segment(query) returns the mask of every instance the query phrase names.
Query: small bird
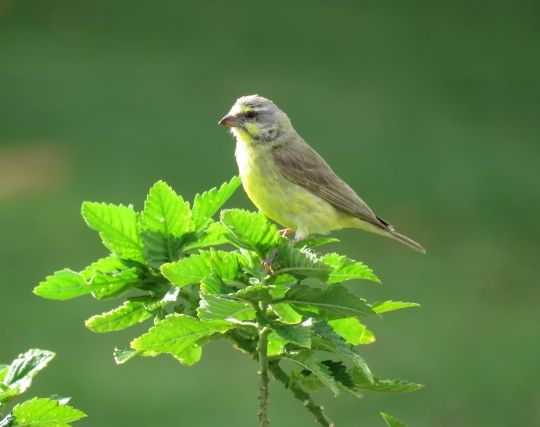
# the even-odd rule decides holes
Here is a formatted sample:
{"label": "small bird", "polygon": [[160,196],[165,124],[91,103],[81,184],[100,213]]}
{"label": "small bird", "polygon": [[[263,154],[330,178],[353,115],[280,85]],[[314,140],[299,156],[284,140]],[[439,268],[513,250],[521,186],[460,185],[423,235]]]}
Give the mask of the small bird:
{"label": "small bird", "polygon": [[270,100],[257,95],[239,97],[227,115],[220,120],[218,124],[230,127],[236,139],[236,149],[235,154],[243,187],[254,205],[267,216],[285,227],[284,233],[295,232],[295,241],[299,241],[312,234],[326,234],[333,230],[345,228],[359,228],[397,240],[420,252],[425,253],[425,249],[415,241],[397,232],[391,224],[376,215],[354,190],[337,175],[320,155],[303,140],[293,127],[288,116]]}

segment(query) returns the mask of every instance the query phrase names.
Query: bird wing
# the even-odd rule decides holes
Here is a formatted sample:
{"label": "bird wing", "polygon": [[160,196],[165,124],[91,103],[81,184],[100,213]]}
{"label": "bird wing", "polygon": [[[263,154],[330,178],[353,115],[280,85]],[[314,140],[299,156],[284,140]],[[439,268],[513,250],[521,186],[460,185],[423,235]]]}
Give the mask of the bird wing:
{"label": "bird wing", "polygon": [[273,147],[272,154],[276,164],[282,175],[292,182],[312,192],[326,201],[339,210],[384,229],[393,229],[390,224],[376,216],[366,203],[336,174],[321,156],[298,136],[284,144]]}

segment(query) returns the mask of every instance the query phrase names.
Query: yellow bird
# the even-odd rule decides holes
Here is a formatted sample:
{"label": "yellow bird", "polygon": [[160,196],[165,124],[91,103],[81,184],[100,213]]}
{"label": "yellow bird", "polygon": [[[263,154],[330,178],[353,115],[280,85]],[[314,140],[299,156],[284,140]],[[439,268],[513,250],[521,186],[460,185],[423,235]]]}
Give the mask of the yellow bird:
{"label": "yellow bird", "polygon": [[415,241],[397,232],[391,224],[377,216],[349,185],[339,178],[321,156],[304,141],[294,129],[288,116],[271,101],[258,95],[251,95],[239,98],[226,116],[219,121],[220,125],[229,126],[236,139],[236,158],[242,183],[247,194],[257,208],[270,218],[295,233],[295,240],[299,241],[312,234],[326,234],[333,230],[345,228],[359,228],[395,239],[420,252],[425,253],[425,249]]}

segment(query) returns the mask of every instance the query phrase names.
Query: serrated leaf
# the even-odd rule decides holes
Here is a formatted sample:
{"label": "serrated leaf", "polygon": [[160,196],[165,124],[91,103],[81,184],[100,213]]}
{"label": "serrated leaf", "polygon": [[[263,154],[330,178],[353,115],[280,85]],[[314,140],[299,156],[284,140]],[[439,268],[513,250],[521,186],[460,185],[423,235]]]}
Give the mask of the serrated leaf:
{"label": "serrated leaf", "polygon": [[45,350],[35,349],[31,349],[19,355],[10,365],[2,383],[5,387],[11,390],[17,390],[17,393],[20,394],[27,390],[30,386],[33,378],[37,373],[46,367],[51,360],[55,357],[55,353]]}
{"label": "serrated leaf", "polygon": [[85,324],[87,328],[95,332],[101,333],[121,330],[141,322],[149,318],[153,317],[152,307],[142,302],[130,301],[125,301],[122,305],[112,310],[99,315],[95,315],[86,320]]}
{"label": "serrated leaf", "polygon": [[369,344],[375,342],[375,336],[366,326],[360,323],[358,319],[350,317],[352,318],[337,319],[328,321],[328,323],[338,335],[340,335],[347,343],[352,345]]}
{"label": "serrated leaf", "polygon": [[336,354],[346,361],[359,368],[367,380],[371,382],[373,381],[373,376],[367,364],[363,358],[345,343],[345,341],[337,334],[334,331],[326,321],[320,321],[313,324],[312,348],[321,350]]}
{"label": "serrated leaf", "polygon": [[305,309],[316,312],[320,317],[327,318],[339,318],[357,316],[365,316],[374,313],[369,305],[362,299],[351,293],[343,285],[337,285],[323,290],[302,285],[296,285],[289,290],[281,302],[286,302],[292,305],[298,311]]}
{"label": "serrated leaf", "polygon": [[297,324],[302,322],[302,315],[295,311],[290,304],[284,303],[271,304],[271,308],[281,320],[283,322],[287,324]]}
{"label": "serrated leaf", "polygon": [[288,344],[288,341],[284,339],[275,332],[271,332],[268,335],[268,339],[267,352],[268,356],[276,356],[282,354],[286,345]]}
{"label": "serrated leaf", "polygon": [[12,413],[16,419],[16,425],[20,426],[37,427],[62,427],[69,426],[69,423],[76,421],[87,416],[83,412],[70,406],[61,404],[57,400],[45,398],[34,398],[14,406]]}
{"label": "serrated leaf", "polygon": [[264,214],[238,209],[230,209],[221,212],[221,221],[229,231],[229,241],[234,245],[241,248],[252,250],[261,256],[265,256],[265,254],[279,242],[285,240],[277,233],[277,229],[274,224],[270,223]]}
{"label": "serrated leaf", "polygon": [[118,271],[114,271],[109,273],[105,273],[97,271],[95,273],[90,279],[88,283],[94,297],[99,300],[116,297],[125,292],[137,286],[140,282],[139,272],[137,268],[128,268]]}
{"label": "serrated leaf", "polygon": [[396,301],[388,300],[390,301],[378,302],[372,304],[373,311],[377,314],[393,311],[406,308],[416,307],[420,307],[420,304],[416,303],[408,302]]}
{"label": "serrated leaf", "polygon": [[116,364],[119,365],[123,364],[139,355],[140,353],[139,351],[131,349],[132,348],[115,348],[113,352],[113,356]]}
{"label": "serrated leaf", "polygon": [[213,188],[195,196],[193,207],[193,222],[195,230],[199,230],[205,226],[207,222],[225,203],[233,194],[240,184],[240,178],[236,175],[227,183],[222,184],[219,189]]}
{"label": "serrated leaf", "polygon": [[326,255],[322,258],[322,262],[332,268],[331,269],[327,281],[328,284],[332,284],[355,279],[364,279],[380,283],[380,281],[370,268],[361,262],[352,260],[336,253],[331,253]]}
{"label": "serrated leaf", "polygon": [[302,278],[308,277],[317,279],[323,281],[327,279],[330,269],[326,264],[322,263],[314,253],[307,249],[299,249],[295,247],[289,242],[280,245],[277,249],[277,255],[274,262],[276,275],[287,274]]}
{"label": "serrated leaf", "polygon": [[320,362],[312,351],[303,351],[293,355],[288,355],[284,357],[299,364],[304,368],[310,371],[327,387],[333,392],[336,397],[339,393],[339,389],[328,367]]}
{"label": "serrated leaf", "polygon": [[149,191],[141,217],[141,228],[159,233],[165,238],[164,243],[168,245],[170,236],[178,238],[181,237],[191,229],[191,213],[189,203],[183,200],[169,185],[162,181],[158,181]]}
{"label": "serrated leaf", "polygon": [[211,294],[201,295],[199,308],[197,309],[198,317],[205,320],[227,320],[232,322],[239,321],[253,320],[255,317],[255,311],[251,305],[242,301],[234,300]]}
{"label": "serrated leaf", "polygon": [[388,427],[407,427],[404,423],[399,420],[391,415],[383,412],[380,412],[380,414],[384,420]]}
{"label": "serrated leaf", "polygon": [[99,259],[88,266],[79,273],[84,277],[86,281],[91,281],[94,276],[98,273],[115,273],[127,269],[128,267],[121,259],[114,255],[110,255],[110,256]]}
{"label": "serrated leaf", "polygon": [[209,224],[207,228],[203,231],[198,233],[196,239],[186,244],[183,248],[184,252],[190,252],[197,249],[213,246],[217,246],[229,243],[225,235],[228,231],[226,227],[222,223],[218,222],[214,222]]}
{"label": "serrated leaf", "polygon": [[92,289],[85,280],[82,275],[69,269],[65,269],[56,272],[52,275],[48,276],[34,288],[33,293],[44,298],[55,300],[66,300],[84,295],[90,293]]}
{"label": "serrated leaf", "polygon": [[238,255],[233,252],[219,251],[211,249],[211,250],[201,252],[188,258],[184,258],[179,261],[174,263],[164,264],[161,268],[161,272],[170,282],[179,287],[182,287],[188,284],[198,283],[206,277],[213,273],[224,279],[233,279],[237,276],[239,268]]}
{"label": "serrated leaf", "polygon": [[200,283],[200,289],[201,293],[205,295],[210,294],[227,294],[233,292],[235,289],[225,284],[217,274],[213,273],[208,276],[202,279]]}
{"label": "serrated leaf", "polygon": [[351,376],[356,387],[371,391],[379,392],[398,393],[415,391],[424,387],[423,384],[414,383],[406,380],[397,379],[393,380],[387,379],[381,379],[377,377],[373,377],[373,381],[371,384],[364,374],[364,372],[354,367],[350,372]]}
{"label": "serrated leaf", "polygon": [[200,361],[202,354],[202,347],[196,344],[191,347],[187,348],[187,349],[180,353],[173,353],[172,355],[181,363],[187,366],[191,366],[195,364]]}
{"label": "serrated leaf", "polygon": [[239,290],[236,292],[230,295],[231,297],[241,299],[246,301],[257,302],[261,301],[266,302],[271,300],[270,287],[265,285],[259,284],[255,284]]}
{"label": "serrated leaf", "polygon": [[172,314],[157,323],[145,334],[132,341],[131,348],[144,352],[146,355],[153,356],[163,353],[170,353],[177,357],[189,349],[200,340],[216,333],[223,333],[235,326],[232,323],[219,320],[201,320],[181,314]]}
{"label": "serrated leaf", "polygon": [[125,258],[142,262],[144,261],[141,242],[139,236],[136,213],[132,207],[102,203],[88,202],[84,202],[82,208],[82,214],[89,227],[99,232],[101,238],[106,247],[121,258]]}
{"label": "serrated leaf", "polygon": [[272,330],[284,340],[288,343],[295,344],[302,347],[309,348],[311,347],[311,329],[309,326],[297,325],[292,325],[282,324],[278,322],[269,322],[268,325]]}
{"label": "serrated leaf", "polygon": [[148,265],[154,268],[159,268],[162,264],[173,261],[179,258],[183,247],[183,239],[170,235],[166,237],[159,233],[154,231],[147,230],[140,233],[140,237],[143,245],[143,253]]}

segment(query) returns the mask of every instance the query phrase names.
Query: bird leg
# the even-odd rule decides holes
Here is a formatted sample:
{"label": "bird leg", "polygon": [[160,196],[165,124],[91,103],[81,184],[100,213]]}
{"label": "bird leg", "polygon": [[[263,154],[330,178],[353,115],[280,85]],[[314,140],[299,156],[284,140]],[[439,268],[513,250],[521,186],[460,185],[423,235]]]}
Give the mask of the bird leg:
{"label": "bird leg", "polygon": [[294,232],[294,229],[293,229],[289,227],[287,228],[283,228],[285,229],[278,230],[278,234],[282,237],[285,237],[290,234]]}
{"label": "bird leg", "polygon": [[274,248],[270,253],[267,258],[262,261],[262,264],[263,268],[267,274],[272,276],[274,272],[272,266],[272,265],[276,258],[278,254],[278,252],[277,248]]}

